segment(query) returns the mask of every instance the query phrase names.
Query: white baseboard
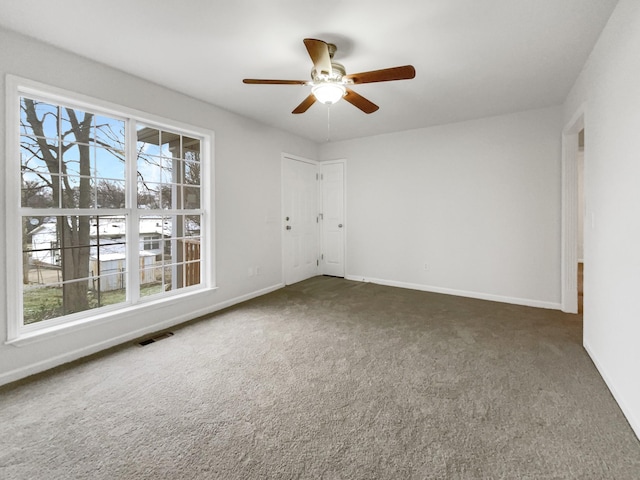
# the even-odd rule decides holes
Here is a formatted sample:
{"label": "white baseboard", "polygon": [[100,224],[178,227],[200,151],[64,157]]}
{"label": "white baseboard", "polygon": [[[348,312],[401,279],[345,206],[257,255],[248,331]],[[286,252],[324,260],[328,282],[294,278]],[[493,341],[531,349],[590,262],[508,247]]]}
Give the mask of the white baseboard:
{"label": "white baseboard", "polygon": [[610,377],[603,366],[594,353],[589,345],[586,341],[582,344],[595,366],[627,420],[630,426],[639,440],[640,440],[640,421],[635,416],[623,398],[613,384]]}
{"label": "white baseboard", "polygon": [[0,386],[16,381],[61,365],[96,353],[101,351],[165,329],[173,327],[204,315],[210,314],[223,309],[272,292],[284,287],[281,283],[243,295],[194,311],[190,311],[166,321],[128,332],[119,336],[77,349],[45,360],[0,374]]}
{"label": "white baseboard", "polygon": [[388,286],[404,288],[423,291],[485,300],[540,308],[561,310],[561,303],[556,303],[522,298],[512,297],[476,292],[445,288],[441,287],[388,280],[358,276],[352,275],[344,277],[348,280],[358,281],[378,284]]}

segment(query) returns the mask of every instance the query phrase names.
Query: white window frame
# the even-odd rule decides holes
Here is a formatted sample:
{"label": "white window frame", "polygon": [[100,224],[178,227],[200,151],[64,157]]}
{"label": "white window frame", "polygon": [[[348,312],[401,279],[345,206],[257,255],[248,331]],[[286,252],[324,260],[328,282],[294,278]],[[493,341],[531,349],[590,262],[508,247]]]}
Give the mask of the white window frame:
{"label": "white window frame", "polygon": [[[146,308],[169,302],[178,302],[186,297],[206,291],[215,289],[214,204],[214,167],[213,148],[214,132],[176,121],[12,75],[6,75],[6,159],[5,163],[6,221],[6,250],[7,320],[7,343],[16,345],[58,334],[62,331],[84,328],[89,325],[108,321],[124,312],[139,311],[143,313]],[[127,298],[125,302],[24,325],[23,318],[22,267],[22,229],[21,220],[26,210],[21,204],[20,180],[21,168],[19,159],[20,141],[20,98],[24,96],[97,113],[124,120],[127,131],[125,187],[127,191],[127,201],[124,209],[100,209],[99,214],[127,213]],[[148,212],[137,208],[137,161],[136,142],[136,122],[159,129],[171,131],[201,139],[201,170],[200,174],[201,202],[199,212],[202,216],[200,255],[200,284],[186,287],[148,297],[139,297],[139,236],[138,232],[139,218],[152,212],[167,215],[188,215],[194,210],[155,210]],[[95,214],[95,210],[77,209],[77,214]]]}

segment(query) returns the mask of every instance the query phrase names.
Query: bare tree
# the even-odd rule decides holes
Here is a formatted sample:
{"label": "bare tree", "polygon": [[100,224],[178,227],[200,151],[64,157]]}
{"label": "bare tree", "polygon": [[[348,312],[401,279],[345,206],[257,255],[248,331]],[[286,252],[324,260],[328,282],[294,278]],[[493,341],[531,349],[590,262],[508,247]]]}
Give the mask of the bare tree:
{"label": "bare tree", "polygon": [[125,190],[119,183],[107,180],[100,180],[97,185],[96,189],[99,205],[106,208],[123,208],[125,205]]}
{"label": "bare tree", "polygon": [[[93,208],[94,202],[91,180],[91,143],[111,146],[109,140],[117,141],[118,132],[114,132],[108,124],[94,126],[94,115],[69,108],[59,107],[56,115],[50,110],[38,113],[38,102],[24,97],[21,103],[22,132],[27,134],[20,146],[40,165],[44,163],[46,172],[41,167],[33,168],[27,162],[22,165],[23,172],[33,173],[39,180],[37,187],[49,189],[53,205],[65,208]],[[91,219],[89,215],[57,216],[57,238],[61,256],[63,287],[63,315],[89,309],[88,282],[80,279],[87,279],[89,272],[90,242],[90,223]],[[54,121],[57,127],[55,138],[45,130],[45,122]],[[72,149],[76,149],[77,157],[70,161],[64,155]],[[110,150],[119,162],[124,160],[117,150]],[[32,190],[37,186],[33,184],[28,187]],[[22,205],[31,206],[28,201]],[[61,117],[64,112],[64,123]],[[67,130],[62,132],[63,125]]]}

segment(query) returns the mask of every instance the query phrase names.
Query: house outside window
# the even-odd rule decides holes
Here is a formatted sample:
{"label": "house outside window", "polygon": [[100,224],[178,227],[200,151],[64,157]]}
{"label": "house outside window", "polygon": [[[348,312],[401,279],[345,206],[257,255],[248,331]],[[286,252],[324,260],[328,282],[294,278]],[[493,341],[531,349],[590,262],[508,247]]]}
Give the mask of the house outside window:
{"label": "house outside window", "polygon": [[202,173],[209,169],[210,137],[207,132],[161,119],[148,119],[126,109],[78,100],[72,95],[61,97],[58,92],[16,85],[16,98],[7,120],[13,121],[13,145],[9,146],[7,157],[12,164],[7,181],[19,183],[20,190],[8,188],[7,204],[15,206],[15,231],[10,244],[21,246],[13,254],[22,259],[17,265],[15,305],[11,317],[17,320],[9,329],[9,340],[22,334],[69,322],[88,321],[99,312],[140,305],[148,301],[176,297],[186,292],[209,287],[202,264],[210,265],[212,261],[202,239],[211,234],[204,202],[208,197]]}

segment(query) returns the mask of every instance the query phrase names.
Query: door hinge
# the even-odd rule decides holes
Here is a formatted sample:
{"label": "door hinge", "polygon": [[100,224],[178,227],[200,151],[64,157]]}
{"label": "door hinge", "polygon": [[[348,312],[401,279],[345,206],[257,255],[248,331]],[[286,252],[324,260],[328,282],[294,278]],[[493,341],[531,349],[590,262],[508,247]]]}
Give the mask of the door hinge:
{"label": "door hinge", "polygon": [[324,254],[321,254],[321,258],[323,261],[324,257]]}
{"label": "door hinge", "polygon": [[317,266],[319,266],[319,260],[317,260]]}
{"label": "door hinge", "polygon": [[316,173],[316,180],[319,180],[319,175],[320,174]]}

